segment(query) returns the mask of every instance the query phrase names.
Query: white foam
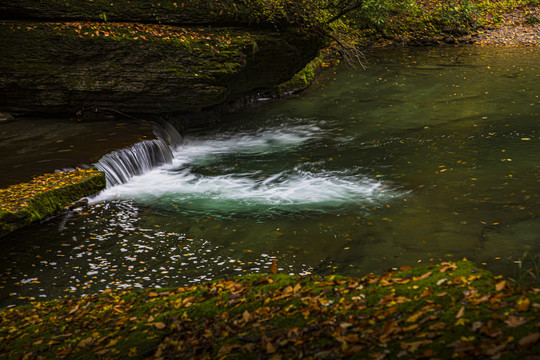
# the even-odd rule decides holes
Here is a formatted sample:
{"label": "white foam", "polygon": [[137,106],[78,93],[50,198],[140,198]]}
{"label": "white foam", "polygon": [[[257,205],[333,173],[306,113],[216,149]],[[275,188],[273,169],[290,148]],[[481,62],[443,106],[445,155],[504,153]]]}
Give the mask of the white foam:
{"label": "white foam", "polygon": [[212,162],[220,155],[258,155],[290,151],[321,135],[321,129],[314,125],[300,125],[296,126],[281,126],[252,133],[223,134],[213,138],[186,139],[183,144],[175,149],[172,165],[166,165],[130,179],[128,183],[108,188],[92,200],[96,202],[111,199],[132,199],[155,206],[164,205],[183,205],[193,203],[190,209],[222,211],[244,207],[248,208],[265,206],[285,208],[307,206],[311,208],[369,203],[396,195],[382,189],[383,183],[377,179],[371,179],[361,174],[361,169],[350,169],[341,171],[329,170],[304,162],[291,168],[271,173],[256,169],[240,173],[231,165],[232,170],[224,169],[222,163],[220,171],[202,173],[195,171],[193,167]]}

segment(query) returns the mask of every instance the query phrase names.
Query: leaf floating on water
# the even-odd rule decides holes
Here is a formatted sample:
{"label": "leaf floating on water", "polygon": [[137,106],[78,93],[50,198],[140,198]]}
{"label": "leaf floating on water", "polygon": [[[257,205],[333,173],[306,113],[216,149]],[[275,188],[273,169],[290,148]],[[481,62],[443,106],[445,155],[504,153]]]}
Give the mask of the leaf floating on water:
{"label": "leaf floating on water", "polygon": [[272,263],[270,269],[273,275],[277,274],[278,270],[277,265],[277,261],[276,259],[272,259]]}

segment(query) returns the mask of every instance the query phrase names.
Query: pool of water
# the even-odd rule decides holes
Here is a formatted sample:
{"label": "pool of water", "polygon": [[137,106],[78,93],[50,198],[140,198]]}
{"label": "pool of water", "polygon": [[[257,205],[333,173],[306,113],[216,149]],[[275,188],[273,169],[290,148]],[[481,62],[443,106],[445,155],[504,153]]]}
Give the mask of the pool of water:
{"label": "pool of water", "polygon": [[496,272],[512,276],[525,253],[533,257],[540,252],[540,138],[540,50],[533,48],[508,48],[457,47],[451,48],[388,49],[367,54],[365,68],[352,69],[342,65],[326,70],[309,90],[290,98],[262,103],[255,107],[226,117],[219,128],[189,133],[174,151],[174,161],[109,189],[91,200],[91,206],[18,232],[0,240],[4,250],[0,256],[0,297],[3,305],[75,294],[93,293],[108,288],[160,287],[191,284],[224,276],[267,272],[274,258],[281,272],[295,274],[341,274],[358,276],[404,265],[468,258]]}

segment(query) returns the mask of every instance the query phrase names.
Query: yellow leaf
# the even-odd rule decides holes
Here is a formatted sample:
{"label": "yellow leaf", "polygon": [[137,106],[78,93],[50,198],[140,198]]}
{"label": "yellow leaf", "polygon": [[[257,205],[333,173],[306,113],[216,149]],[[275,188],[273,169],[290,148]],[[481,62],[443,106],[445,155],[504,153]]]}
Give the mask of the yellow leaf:
{"label": "yellow leaf", "polygon": [[409,322],[416,322],[420,316],[421,316],[425,313],[422,311],[420,311],[410,316],[406,321]]}

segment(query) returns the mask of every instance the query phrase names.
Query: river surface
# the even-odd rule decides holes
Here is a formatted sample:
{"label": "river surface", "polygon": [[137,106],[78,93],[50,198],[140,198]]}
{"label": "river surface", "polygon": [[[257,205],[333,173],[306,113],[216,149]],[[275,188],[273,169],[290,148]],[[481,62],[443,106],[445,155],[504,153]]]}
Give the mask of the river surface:
{"label": "river surface", "polygon": [[20,231],[2,239],[0,298],[4,306],[35,299],[45,299],[99,292],[104,289],[181,286],[230,275],[268,272],[272,259],[276,259],[280,272],[294,274],[341,274],[359,276],[401,266],[467,258],[499,274],[515,277],[520,261],[536,257],[540,250],[540,51],[536,48],[508,48],[459,47],[455,48],[390,49],[367,53],[366,68],[351,69],[344,65],[327,69],[311,88],[297,96],[276,101],[263,101],[258,106],[226,117],[219,128],[189,133],[173,151],[174,161],[105,191],[91,201],[91,206]]}

